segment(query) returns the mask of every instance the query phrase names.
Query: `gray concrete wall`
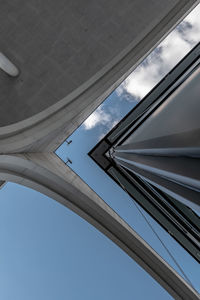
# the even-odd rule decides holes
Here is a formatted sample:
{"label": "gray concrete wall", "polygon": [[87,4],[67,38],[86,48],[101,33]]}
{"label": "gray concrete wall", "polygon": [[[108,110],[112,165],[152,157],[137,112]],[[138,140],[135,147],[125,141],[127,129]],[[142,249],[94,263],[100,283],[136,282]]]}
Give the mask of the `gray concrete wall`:
{"label": "gray concrete wall", "polygon": [[1,106],[0,115],[0,126],[8,125],[25,119],[47,108],[69,94],[107,65],[112,59],[118,55],[131,43],[135,45],[143,39],[179,2],[184,4],[185,1],[171,0],[162,1],[154,0],[108,0],[61,0],[57,1],[53,0],[44,1],[34,0],[9,0],[0,2],[0,33],[1,39],[0,50],[10,58],[19,68],[21,72],[19,77],[15,79],[9,77],[0,71]]}

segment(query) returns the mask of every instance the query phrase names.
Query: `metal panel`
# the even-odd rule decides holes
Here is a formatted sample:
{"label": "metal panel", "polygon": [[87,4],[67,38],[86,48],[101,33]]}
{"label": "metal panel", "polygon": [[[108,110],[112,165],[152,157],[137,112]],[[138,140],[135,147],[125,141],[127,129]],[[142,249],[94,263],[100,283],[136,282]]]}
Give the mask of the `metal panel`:
{"label": "metal panel", "polygon": [[[200,263],[200,260],[199,235],[198,237],[199,232],[197,230],[197,236],[193,235],[194,239],[191,239],[191,232],[184,227],[186,226],[182,226],[178,218],[177,217],[173,218],[166,209],[165,211],[162,206],[158,207],[161,202],[160,198],[157,198],[155,194],[145,186],[143,184],[137,177],[131,178],[131,182],[126,176],[125,178],[123,171],[121,172],[112,166],[108,171],[108,172],[113,178],[132,198],[136,200],[138,204],[139,204],[171,235]],[[196,241],[194,244],[194,240]]]}

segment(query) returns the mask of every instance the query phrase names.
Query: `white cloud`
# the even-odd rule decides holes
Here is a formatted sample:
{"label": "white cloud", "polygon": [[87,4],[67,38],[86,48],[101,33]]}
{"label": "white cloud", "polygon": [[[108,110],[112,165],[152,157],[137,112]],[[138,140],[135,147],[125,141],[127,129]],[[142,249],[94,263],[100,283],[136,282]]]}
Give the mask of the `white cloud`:
{"label": "white cloud", "polygon": [[89,130],[93,128],[98,125],[106,125],[110,123],[112,118],[110,114],[106,113],[102,108],[103,107],[98,107],[86,120],[83,124],[85,130]]}
{"label": "white cloud", "polygon": [[162,43],[162,48],[163,48],[161,56],[163,63],[168,69],[168,71],[174,67],[177,63],[179,61],[190,51],[192,47],[191,46],[183,37],[177,30],[174,30]]}
{"label": "white cloud", "polygon": [[181,60],[200,39],[200,5],[198,5],[187,17],[179,27],[169,34],[151,55],[147,57],[144,63],[137,67],[129,77],[118,87],[116,91],[120,97],[125,91],[130,94],[134,97],[139,100],[145,96],[177,63],[177,62]]}
{"label": "white cloud", "polygon": [[159,68],[157,64],[151,64],[144,66],[142,65],[137,68],[118,88],[116,91],[117,92],[119,96],[125,91],[129,93],[135,97],[139,99],[143,98],[156,83],[159,75]]}
{"label": "white cloud", "polygon": [[185,19],[185,21],[189,23],[191,26],[192,27],[187,29],[189,30],[186,30],[186,34],[185,34],[188,41],[194,45],[199,42],[200,38],[200,3]]}
{"label": "white cloud", "polygon": [[103,139],[104,136],[117,124],[118,124],[120,120],[118,119],[116,120],[114,120],[108,124],[108,127],[107,127],[105,132],[103,132],[99,135],[98,140],[99,142],[102,138]]}

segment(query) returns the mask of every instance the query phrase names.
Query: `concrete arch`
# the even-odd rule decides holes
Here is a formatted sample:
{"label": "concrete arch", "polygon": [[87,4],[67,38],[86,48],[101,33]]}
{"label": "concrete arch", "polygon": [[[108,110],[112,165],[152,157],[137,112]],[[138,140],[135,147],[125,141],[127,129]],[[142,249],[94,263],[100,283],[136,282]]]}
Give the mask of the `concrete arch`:
{"label": "concrete arch", "polygon": [[[11,125],[0,127],[0,153],[23,152],[26,148],[26,151],[35,152],[35,144],[37,143],[37,150],[44,151],[54,151],[65,137],[71,134],[98,105],[122,82],[124,78],[130,74],[133,70],[141,61],[168,33],[199,1],[189,0],[177,1],[177,3],[156,25],[150,24],[151,30],[139,33],[136,39],[128,45],[117,55],[105,65],[100,68],[95,74],[65,97],[54,104],[49,106],[44,110],[38,113]],[[10,125],[12,122],[12,117],[6,116]],[[22,99],[22,103],[26,104],[26,99]],[[43,100],[48,103],[48,99],[44,98]],[[35,101],[34,106],[38,104]],[[8,105],[9,101],[4,105]],[[2,118],[5,116],[2,113]]]}
{"label": "concrete arch", "polygon": [[28,154],[8,155],[0,155],[0,180],[10,181],[21,184],[34,189],[52,198],[61,203],[76,213],[98,229],[116,244],[141,266],[145,270],[164,288],[176,299],[195,300],[200,298],[197,292],[193,289],[182,278],[141,238],[137,235],[135,231],[100,198],[78,177],[67,167],[61,161],[55,154],[47,153],[32,153]]}

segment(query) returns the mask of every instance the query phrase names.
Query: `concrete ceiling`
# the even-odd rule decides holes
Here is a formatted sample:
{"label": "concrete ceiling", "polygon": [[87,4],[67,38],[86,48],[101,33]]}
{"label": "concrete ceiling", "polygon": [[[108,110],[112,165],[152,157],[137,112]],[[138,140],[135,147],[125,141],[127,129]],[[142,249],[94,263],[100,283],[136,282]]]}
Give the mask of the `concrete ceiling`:
{"label": "concrete ceiling", "polygon": [[[75,91],[81,91],[91,86],[102,78],[106,73],[110,72],[109,86],[117,84],[123,79],[123,75],[128,74],[131,70],[148,52],[185,14],[198,1],[190,0],[168,0],[164,1],[156,0],[102,0],[98,1],[90,0],[61,0],[57,1],[51,0],[46,1],[32,0],[10,0],[1,2],[0,17],[1,50],[20,70],[20,75],[14,79],[1,72],[0,73],[1,100],[0,121],[0,126],[10,125],[33,116],[58,103],[61,99],[65,98]],[[121,74],[117,68],[120,61],[126,57],[132,51],[132,58],[124,62],[126,66]],[[91,99],[87,105],[94,104],[92,109],[100,103],[95,99]],[[106,86],[103,90],[107,91],[110,87]],[[99,87],[105,84],[99,82]]]}

